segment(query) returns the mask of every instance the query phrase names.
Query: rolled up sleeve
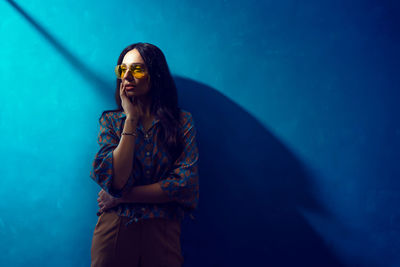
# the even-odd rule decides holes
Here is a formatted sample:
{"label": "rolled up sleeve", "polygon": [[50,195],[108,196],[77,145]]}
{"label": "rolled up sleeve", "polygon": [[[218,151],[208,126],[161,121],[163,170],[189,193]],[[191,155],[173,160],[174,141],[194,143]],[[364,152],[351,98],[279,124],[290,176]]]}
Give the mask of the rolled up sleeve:
{"label": "rolled up sleeve", "polygon": [[197,208],[199,196],[199,180],[198,165],[199,155],[196,137],[197,132],[191,115],[190,113],[187,118],[183,128],[184,138],[183,136],[184,144],[184,150],[175,162],[167,177],[159,182],[163,191],[165,191],[172,200],[182,204],[182,206],[188,209],[193,210]]}
{"label": "rolled up sleeve", "polygon": [[[100,119],[100,131],[97,140],[100,148],[96,155],[92,165],[92,169],[90,173],[90,177],[103,189],[108,193],[114,197],[118,198],[122,197],[122,194],[126,189],[129,183],[129,180],[121,190],[117,190],[112,186],[114,173],[113,172],[113,150],[118,146],[119,142],[119,138],[113,129],[112,121],[106,112]],[[130,182],[132,177],[129,178]]]}

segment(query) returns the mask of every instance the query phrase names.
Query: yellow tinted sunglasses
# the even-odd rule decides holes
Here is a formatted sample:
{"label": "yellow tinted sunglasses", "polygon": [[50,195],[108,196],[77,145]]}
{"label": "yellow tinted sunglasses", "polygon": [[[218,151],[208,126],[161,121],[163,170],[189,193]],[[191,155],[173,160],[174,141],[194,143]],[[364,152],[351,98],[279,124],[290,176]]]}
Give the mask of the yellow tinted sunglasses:
{"label": "yellow tinted sunglasses", "polygon": [[147,73],[143,66],[139,64],[131,64],[129,68],[125,65],[117,65],[115,68],[115,73],[118,79],[122,79],[125,75],[127,71],[130,71],[130,74],[135,77],[135,78],[140,79],[144,78],[147,74]]}

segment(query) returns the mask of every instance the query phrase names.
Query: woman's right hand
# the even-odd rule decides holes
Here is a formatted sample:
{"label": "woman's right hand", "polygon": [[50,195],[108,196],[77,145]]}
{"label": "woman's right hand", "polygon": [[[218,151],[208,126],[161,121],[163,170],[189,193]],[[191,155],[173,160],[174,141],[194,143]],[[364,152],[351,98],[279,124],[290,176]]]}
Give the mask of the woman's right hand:
{"label": "woman's right hand", "polygon": [[132,100],[127,96],[125,87],[121,81],[120,86],[120,91],[121,105],[126,115],[126,117],[137,122],[143,114],[142,107],[141,103],[134,97],[132,97]]}

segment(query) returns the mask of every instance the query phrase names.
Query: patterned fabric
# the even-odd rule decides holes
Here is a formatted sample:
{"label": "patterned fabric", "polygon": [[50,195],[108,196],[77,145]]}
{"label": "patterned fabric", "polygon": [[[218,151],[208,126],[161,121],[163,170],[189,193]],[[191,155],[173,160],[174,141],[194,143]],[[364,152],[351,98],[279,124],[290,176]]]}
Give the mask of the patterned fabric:
{"label": "patterned fabric", "polygon": [[192,218],[192,212],[197,208],[199,195],[198,161],[199,157],[196,135],[196,130],[191,113],[181,109],[180,128],[184,143],[184,150],[174,163],[168,155],[160,139],[160,120],[155,118],[147,133],[141,123],[138,123],[134,158],[132,171],[127,183],[121,190],[117,190],[112,187],[113,173],[113,151],[119,144],[126,117],[125,113],[121,111],[113,111],[104,113],[100,120],[100,132],[98,136],[98,142],[100,148],[95,157],[90,177],[108,193],[114,197],[119,198],[134,186],[159,183],[161,187],[171,198],[171,202],[161,203],[123,203],[113,208],[117,211],[119,216],[126,216],[132,218],[127,224],[144,219],[161,217],[182,220],[187,212]]}

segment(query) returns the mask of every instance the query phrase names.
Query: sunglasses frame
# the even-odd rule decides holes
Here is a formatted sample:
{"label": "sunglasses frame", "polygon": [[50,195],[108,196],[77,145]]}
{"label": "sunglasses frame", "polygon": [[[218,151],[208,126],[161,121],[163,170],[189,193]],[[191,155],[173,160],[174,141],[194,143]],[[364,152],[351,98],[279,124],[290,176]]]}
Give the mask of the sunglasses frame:
{"label": "sunglasses frame", "polygon": [[[123,66],[127,67],[127,72],[131,72],[129,73],[134,77],[138,79],[142,79],[147,77],[145,76],[149,76],[147,71],[143,64],[133,64],[129,66],[129,68],[125,65],[123,64],[119,64],[121,65],[117,65],[114,70],[117,77],[117,79],[122,79],[125,74],[121,76],[120,69]],[[135,73],[135,69],[138,65],[139,66],[144,70],[144,75],[142,74]],[[137,76],[138,75],[140,76]]]}

